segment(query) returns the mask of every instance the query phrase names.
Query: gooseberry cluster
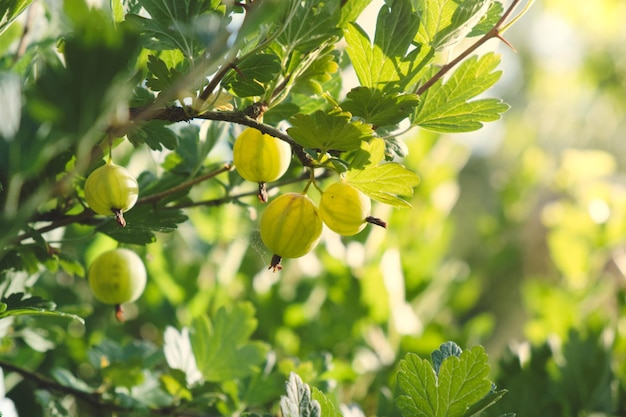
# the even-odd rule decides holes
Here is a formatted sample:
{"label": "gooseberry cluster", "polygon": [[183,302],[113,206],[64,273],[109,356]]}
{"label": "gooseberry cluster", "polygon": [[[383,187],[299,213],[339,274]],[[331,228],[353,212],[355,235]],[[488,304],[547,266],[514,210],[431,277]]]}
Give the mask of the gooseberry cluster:
{"label": "gooseberry cluster", "polygon": [[[322,192],[319,207],[307,195],[306,191],[315,180],[311,178],[303,193],[290,192],[276,197],[265,209],[260,220],[260,236],[265,246],[274,254],[269,267],[275,271],[281,269],[280,263],[283,258],[298,258],[312,251],[320,240],[324,223],[331,230],[343,236],[352,236],[363,230],[367,223],[372,223],[386,228],[386,222],[370,216],[371,206],[370,199],[354,187],[343,181],[335,182]],[[233,158],[237,172],[246,180],[259,183],[259,200],[264,203],[268,201],[265,183],[279,179],[288,169],[291,157],[290,146],[285,142],[252,128],[247,128],[236,138],[233,149]]]}
{"label": "gooseberry cluster", "polygon": [[[106,304],[115,305],[116,319],[121,322],[123,318],[122,304],[134,301],[143,293],[147,280],[147,276],[144,264],[137,254],[128,249],[117,248],[103,253],[96,257],[89,267],[88,278],[90,287],[96,299]],[[138,197],[138,184],[136,180],[125,168],[115,164],[109,159],[106,164],[94,170],[85,181],[84,189],[85,199],[90,208],[99,215],[114,215],[119,225],[123,227],[127,224],[122,214],[134,206]]]}

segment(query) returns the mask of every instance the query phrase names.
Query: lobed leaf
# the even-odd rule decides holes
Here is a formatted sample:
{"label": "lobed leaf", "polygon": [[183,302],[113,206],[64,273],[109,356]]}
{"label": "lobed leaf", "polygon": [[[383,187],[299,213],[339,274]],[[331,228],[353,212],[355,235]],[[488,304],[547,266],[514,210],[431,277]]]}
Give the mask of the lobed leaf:
{"label": "lobed leaf", "polygon": [[500,78],[501,71],[494,71],[500,61],[499,55],[489,53],[479,58],[475,55],[463,62],[446,83],[440,80],[436,83],[421,96],[422,102],[413,118],[413,123],[423,128],[443,132],[459,132],[476,130],[483,126],[483,122],[498,120],[501,113],[507,110],[509,106],[498,99],[483,99],[467,101],[482,93],[490,87]]}
{"label": "lobed leaf", "polygon": [[352,115],[348,112],[344,112],[339,108],[335,108],[328,112],[318,111],[310,115],[297,114],[291,120],[292,127],[287,130],[288,134],[297,142],[304,147],[314,149],[318,149],[325,154],[328,150],[347,151],[358,149],[362,141],[372,138],[372,130],[370,126],[358,121],[351,121]]}
{"label": "lobed leaf", "polygon": [[281,396],[280,403],[280,408],[282,417],[322,417],[320,404],[312,398],[310,387],[302,381],[298,375],[292,372],[286,385],[287,396]]}
{"label": "lobed leaf", "polygon": [[203,316],[195,320],[192,325],[191,342],[198,367],[206,381],[221,382],[248,376],[264,362],[268,349],[266,345],[260,342],[249,341],[249,338],[257,326],[257,322],[254,316],[254,309],[250,303],[240,303],[229,309],[223,307],[218,310],[213,320]]}
{"label": "lobed leaf", "polygon": [[398,386],[405,393],[397,398],[396,403],[404,417],[459,417],[473,415],[490,405],[499,398],[501,393],[493,394],[493,384],[488,380],[489,368],[486,354],[481,346],[477,346],[460,353],[458,346],[451,344],[442,345],[440,353],[433,356],[441,360],[438,374],[428,361],[424,360],[413,354],[408,354],[400,363],[400,370],[398,374]]}
{"label": "lobed leaf", "polygon": [[346,99],[341,105],[343,109],[371,124],[377,127],[382,126],[394,125],[399,123],[410,115],[418,105],[420,101],[418,96],[414,94],[408,94],[386,93],[382,91],[366,87],[357,87],[348,92]]}
{"label": "lobed leaf", "polygon": [[380,165],[372,166],[367,166],[362,169],[351,169],[346,175],[346,182],[359,190],[374,200],[400,208],[411,208],[410,203],[398,196],[409,196],[413,195],[413,188],[419,184],[420,180],[418,175],[398,163],[393,162]]}

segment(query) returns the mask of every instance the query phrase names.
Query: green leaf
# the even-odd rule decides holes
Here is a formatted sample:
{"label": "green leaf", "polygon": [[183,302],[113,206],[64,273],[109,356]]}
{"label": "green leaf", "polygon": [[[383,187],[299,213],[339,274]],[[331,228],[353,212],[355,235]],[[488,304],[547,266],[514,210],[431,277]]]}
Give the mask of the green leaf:
{"label": "green leaf", "polygon": [[326,417],[341,417],[342,415],[335,406],[336,405],[318,389],[314,387],[312,389],[312,399],[318,402],[320,406],[320,415]]}
{"label": "green leaf", "polygon": [[297,142],[304,147],[314,149],[319,149],[324,153],[329,150],[346,151],[354,150],[360,147],[361,141],[368,140],[372,137],[372,131],[370,126],[358,121],[356,122],[351,121],[352,115],[348,112],[341,111],[341,108],[334,108],[328,112],[318,111],[310,115],[298,114],[291,119],[292,126],[287,131],[290,136]]}
{"label": "green leaf", "polygon": [[65,318],[76,320],[84,325],[84,320],[80,317],[72,314],[56,311],[56,304],[50,301],[45,300],[37,296],[28,297],[23,292],[18,292],[2,298],[0,305],[0,319],[12,316],[21,316],[25,315],[40,316],[45,316]]}
{"label": "green leaf", "polygon": [[341,7],[341,17],[338,26],[342,28],[346,27],[348,23],[356,21],[356,20],[363,10],[370,4],[371,0],[350,0],[343,3]]}
{"label": "green leaf", "polygon": [[174,86],[183,75],[182,73],[174,68],[168,68],[167,64],[161,59],[153,55],[148,56],[147,68],[153,75],[146,78],[146,84],[152,91],[165,91]]}
{"label": "green leaf", "polygon": [[420,358],[416,355],[409,353],[400,363],[400,370],[398,374],[398,386],[405,393],[396,399],[397,406],[404,417],[444,417],[462,417],[472,405],[478,402],[490,393],[493,384],[488,380],[489,368],[486,354],[480,345],[462,352],[459,356],[447,356],[442,362],[437,375],[429,362]]}
{"label": "green leaf", "polygon": [[412,41],[420,25],[419,17],[414,13],[408,0],[396,0],[390,5],[384,5],[379,12],[375,37],[373,46],[368,36],[362,28],[354,23],[350,23],[344,31],[344,35],[348,46],[346,50],[361,85],[367,87],[389,91],[404,91],[411,90],[425,72],[428,64],[432,61],[433,51],[428,45],[418,45],[412,46]]}
{"label": "green leaf", "polygon": [[398,124],[412,113],[420,101],[418,96],[414,94],[385,93],[379,90],[366,87],[356,87],[349,92],[345,101],[341,104],[341,108],[350,112],[354,116],[361,118],[366,122],[376,126],[385,126]]}
{"label": "green leaf", "polygon": [[[495,384],[487,395],[477,402],[471,405],[466,411],[463,415],[463,417],[472,417],[482,415],[483,411],[493,405],[503,397],[508,391],[504,389],[500,390],[495,390]],[[500,417],[506,417],[507,415],[511,417],[515,417],[515,414],[508,414]]]}
{"label": "green leaf", "polygon": [[429,45],[433,48],[439,50],[455,44],[468,35],[487,13],[493,0],[415,0],[415,9],[422,23],[415,38],[418,43]]}
{"label": "green leaf", "polygon": [[32,1],[33,0],[0,0],[0,36],[4,31],[13,21],[16,18],[21,14]]}
{"label": "green leaf", "polygon": [[322,417],[320,404],[312,398],[310,387],[302,381],[298,375],[292,372],[286,385],[287,396],[281,396],[280,403],[280,409],[283,417]]}
{"label": "green leaf", "polygon": [[500,61],[499,56],[493,53],[489,53],[479,58],[474,56],[464,61],[446,82],[439,80],[421,96],[422,101],[413,119],[414,124],[426,129],[442,132],[462,132],[476,130],[482,127],[484,122],[500,119],[500,115],[510,107],[498,99],[480,99],[469,101],[489,88],[500,78],[501,71],[494,71]]}
{"label": "green leaf", "polygon": [[222,81],[222,86],[236,95],[240,97],[262,96],[265,92],[265,88],[263,84],[273,80],[277,77],[281,70],[281,64],[279,59],[275,54],[266,54],[250,55],[237,64],[237,69],[229,72]]}
{"label": "green leaf", "polygon": [[191,342],[198,366],[206,381],[215,382],[222,382],[251,375],[265,360],[268,348],[265,344],[249,340],[257,325],[257,321],[254,317],[254,307],[248,303],[240,303],[230,308],[220,307],[212,321],[206,315],[194,320],[192,327]]}
{"label": "green leaf", "polygon": [[124,14],[125,16],[123,2],[122,0],[110,0],[111,10],[112,10],[112,14],[114,21],[118,23],[123,21],[124,19]]}
{"label": "green leaf", "polygon": [[400,164],[393,162],[375,166],[367,166],[362,169],[354,169],[349,171],[346,175],[346,182],[359,190],[374,200],[400,208],[410,208],[411,204],[398,196],[413,196],[413,188],[419,184],[420,180],[417,174],[407,169]]}
{"label": "green leaf", "polygon": [[385,157],[385,141],[380,138],[375,138],[367,142],[362,142],[360,149],[356,151],[350,160],[350,165],[353,170],[361,170],[370,165],[377,166]]}
{"label": "green leaf", "polygon": [[472,37],[481,36],[485,34],[495,26],[501,17],[504,11],[503,4],[499,1],[494,1],[490,6],[488,11],[479,22],[472,30],[468,35],[468,37]]}
{"label": "green leaf", "polygon": [[167,126],[168,122],[157,120],[152,120],[142,124],[128,133],[127,138],[134,146],[138,146],[144,143],[154,150],[160,151],[164,148],[172,150],[176,148],[178,144],[178,140],[176,136]]}

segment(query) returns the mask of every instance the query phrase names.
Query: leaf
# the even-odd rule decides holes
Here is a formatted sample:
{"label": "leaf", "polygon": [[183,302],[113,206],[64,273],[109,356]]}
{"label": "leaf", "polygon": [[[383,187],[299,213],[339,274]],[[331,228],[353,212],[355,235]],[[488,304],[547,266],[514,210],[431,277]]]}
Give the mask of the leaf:
{"label": "leaf", "polygon": [[342,111],[340,108],[335,108],[328,112],[318,111],[310,115],[297,114],[291,120],[292,127],[287,130],[288,134],[297,142],[304,147],[314,149],[319,149],[324,153],[329,150],[344,151],[354,150],[359,148],[361,141],[370,139],[372,135],[371,127],[361,122],[355,122],[351,121],[351,113]]}
{"label": "leaf", "polygon": [[444,360],[449,357],[453,356],[458,357],[461,355],[462,351],[458,345],[453,342],[449,341],[441,345],[439,349],[432,352],[431,356],[434,370],[437,375],[439,374],[439,370]]}
{"label": "leaf", "polygon": [[415,9],[422,23],[415,39],[419,43],[429,45],[435,49],[440,50],[453,45],[467,36],[487,13],[493,0],[416,0]]}
{"label": "leaf", "polygon": [[281,45],[285,46],[287,50],[310,51],[316,49],[330,39],[334,38],[338,39],[341,35],[341,30],[337,28],[340,17],[340,11],[338,6],[338,2],[331,1],[321,2],[317,0],[305,0],[303,1],[293,2],[293,6],[286,16],[280,20],[287,23],[277,40]]}
{"label": "leaf", "polygon": [[476,130],[482,127],[484,122],[498,120],[501,114],[510,107],[498,99],[481,99],[469,101],[489,88],[500,78],[501,71],[494,71],[500,61],[499,55],[489,53],[479,58],[474,56],[463,62],[446,83],[439,80],[421,96],[422,101],[413,119],[414,124],[426,129],[442,132],[462,132]]}
{"label": "leaf", "polygon": [[183,328],[180,333],[172,327],[168,326],[164,333],[164,345],[163,349],[167,363],[171,368],[183,371],[186,377],[187,383],[189,386],[202,381],[202,375],[198,368],[192,348],[188,328]]}
{"label": "leaf", "polygon": [[419,416],[430,417],[462,417],[472,405],[480,401],[491,392],[492,384],[488,379],[489,367],[486,354],[481,346],[477,346],[463,352],[458,356],[454,356],[455,351],[446,352],[453,354],[444,358],[440,366],[438,375],[427,360],[420,359],[417,355],[409,354],[400,362],[400,370],[398,374],[398,385],[405,394],[398,397],[396,403],[404,417],[415,417]]}
{"label": "leaf", "polygon": [[341,417],[342,415],[337,409],[331,400],[329,400],[318,388],[312,387],[312,399],[318,402],[320,406],[320,415],[326,417]]}
{"label": "leaf", "polygon": [[479,22],[472,30],[467,36],[470,37],[482,36],[494,27],[497,23],[501,17],[504,11],[503,4],[499,1],[494,1],[490,6],[488,11]]}
{"label": "leaf", "polygon": [[240,97],[262,96],[265,92],[265,88],[263,84],[273,80],[277,77],[281,70],[281,64],[279,59],[276,55],[267,53],[248,56],[237,64],[236,70],[230,71],[224,78],[221,85],[226,89]]}
{"label": "leaf", "polygon": [[161,59],[153,55],[148,55],[147,69],[151,72],[152,76],[148,76],[146,79],[146,86],[155,91],[165,91],[176,85],[176,84],[184,74],[174,68],[168,68],[167,64]]}
{"label": "leaf", "polygon": [[128,133],[127,138],[134,146],[138,146],[144,143],[154,150],[160,151],[164,148],[172,150],[176,148],[178,144],[178,140],[176,136],[167,126],[167,121],[153,120],[142,124]]}
{"label": "leaf", "polygon": [[203,316],[195,320],[192,325],[191,341],[193,350],[198,366],[206,381],[215,382],[222,382],[237,378],[242,378],[248,376],[264,362],[268,349],[266,345],[260,342],[249,341],[250,336],[256,328],[257,322],[254,316],[254,309],[250,303],[239,303],[231,308],[221,307],[217,312],[213,320]]}
{"label": "leaf", "polygon": [[366,87],[356,87],[349,92],[345,101],[341,104],[341,108],[349,112],[354,116],[361,118],[366,122],[378,127],[398,124],[412,113],[420,101],[418,96],[414,94],[385,93],[379,90]]}
{"label": "leaf", "polygon": [[302,381],[298,375],[292,372],[286,385],[287,396],[281,396],[280,403],[280,408],[282,417],[322,417],[320,404],[312,398],[310,387]]}
{"label": "leaf", "polygon": [[0,0],[0,36],[4,31],[26,8],[33,0]]}
{"label": "leaf", "polygon": [[156,207],[152,205],[142,205],[134,208],[123,214],[126,221],[126,227],[120,227],[113,218],[97,227],[97,230],[108,235],[119,242],[131,244],[144,245],[156,241],[155,232],[168,233],[176,230],[178,224],[185,222],[187,218],[181,210],[167,209]]}
{"label": "leaf", "polygon": [[50,301],[45,300],[38,296],[27,297],[23,292],[18,292],[2,298],[0,302],[0,319],[12,316],[21,316],[26,315],[45,316],[65,318],[76,320],[84,325],[84,320],[77,315],[56,311],[56,304]]}
{"label": "leaf", "polygon": [[362,28],[355,23],[351,23],[343,30],[347,46],[346,50],[361,85],[367,87],[388,91],[410,91],[423,75],[433,57],[433,50],[427,45],[418,44],[412,47],[412,41],[420,25],[419,17],[414,13],[409,0],[396,0],[390,5],[384,5],[380,10],[378,17],[375,37],[372,45],[368,36]]}
{"label": "leaf", "polygon": [[381,138],[375,138],[367,142],[362,142],[359,150],[354,153],[349,166],[354,170],[361,170],[370,165],[376,166],[385,158],[385,141]]}
{"label": "leaf", "polygon": [[419,184],[420,180],[417,174],[405,168],[399,163],[393,162],[375,166],[367,166],[363,169],[358,170],[356,169],[350,170],[346,175],[346,182],[359,190],[374,200],[400,208],[410,208],[411,204],[398,196],[413,196],[413,188]]}

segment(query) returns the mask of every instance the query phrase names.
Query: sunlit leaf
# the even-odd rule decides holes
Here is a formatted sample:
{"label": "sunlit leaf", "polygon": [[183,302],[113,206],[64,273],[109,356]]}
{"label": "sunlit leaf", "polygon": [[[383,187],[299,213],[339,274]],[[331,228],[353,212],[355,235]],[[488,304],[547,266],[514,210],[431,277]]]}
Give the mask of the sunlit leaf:
{"label": "sunlit leaf", "polygon": [[399,196],[413,196],[413,188],[419,184],[420,180],[417,175],[400,164],[392,162],[374,166],[367,166],[363,169],[347,171],[346,182],[359,190],[374,200],[400,208],[410,208],[411,204]]}

